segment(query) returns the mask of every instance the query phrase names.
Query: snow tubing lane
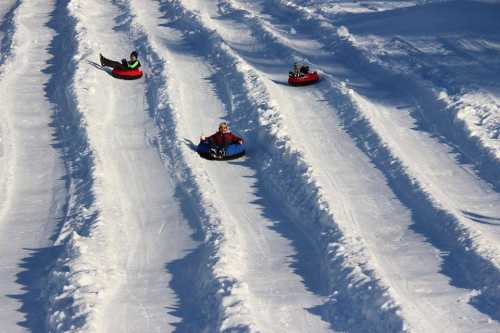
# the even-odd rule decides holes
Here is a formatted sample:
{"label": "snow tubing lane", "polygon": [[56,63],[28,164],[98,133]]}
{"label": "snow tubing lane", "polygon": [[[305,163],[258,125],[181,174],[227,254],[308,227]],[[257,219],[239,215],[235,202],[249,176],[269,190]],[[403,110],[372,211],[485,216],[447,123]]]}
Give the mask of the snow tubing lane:
{"label": "snow tubing lane", "polygon": [[320,80],[319,75],[316,71],[313,72],[309,73],[302,76],[298,77],[289,76],[288,83],[293,86],[302,86],[312,84]]}
{"label": "snow tubing lane", "polygon": [[112,76],[116,78],[127,80],[133,80],[138,79],[142,77],[143,73],[140,69],[124,70],[117,69],[113,69],[111,73]]}
{"label": "snow tubing lane", "polygon": [[245,154],[245,144],[232,144],[225,148],[225,156],[221,159],[215,159],[210,155],[209,151],[210,147],[209,143],[205,141],[201,141],[197,147],[197,153],[202,157],[211,160],[230,160],[238,158]]}

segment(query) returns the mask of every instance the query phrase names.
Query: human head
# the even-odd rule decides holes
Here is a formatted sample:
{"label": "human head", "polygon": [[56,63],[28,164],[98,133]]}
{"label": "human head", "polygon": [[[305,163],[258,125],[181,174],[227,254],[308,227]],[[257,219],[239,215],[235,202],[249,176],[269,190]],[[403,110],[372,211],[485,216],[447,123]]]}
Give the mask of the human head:
{"label": "human head", "polygon": [[138,52],[136,51],[132,51],[130,55],[131,60],[135,61],[136,59],[137,61],[138,56]]}
{"label": "human head", "polygon": [[228,122],[221,122],[219,125],[219,132],[224,133],[229,131],[229,127],[227,123]]}

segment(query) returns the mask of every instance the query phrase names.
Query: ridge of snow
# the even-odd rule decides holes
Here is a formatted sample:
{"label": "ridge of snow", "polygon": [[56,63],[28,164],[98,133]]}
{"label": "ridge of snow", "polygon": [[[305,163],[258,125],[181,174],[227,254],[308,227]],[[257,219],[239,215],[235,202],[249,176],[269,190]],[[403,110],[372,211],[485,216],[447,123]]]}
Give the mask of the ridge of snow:
{"label": "ridge of snow", "polygon": [[[214,304],[210,306],[205,306],[209,320],[208,327],[217,331],[245,330],[258,331],[260,326],[251,317],[247,287],[245,283],[238,278],[240,270],[245,270],[241,266],[245,261],[238,258],[245,253],[244,242],[238,241],[240,232],[235,226],[223,224],[219,205],[211,197],[212,193],[206,191],[213,186],[206,174],[199,169],[199,156],[193,156],[193,149],[187,149],[180,138],[179,125],[180,112],[175,103],[169,100],[170,94],[174,94],[170,85],[176,84],[169,69],[170,61],[166,60],[165,66],[161,66],[165,82],[167,83],[166,93],[160,96],[159,109],[155,112],[161,112],[168,123],[173,122],[174,134],[168,134],[170,145],[175,144],[169,154],[177,157],[182,171],[177,175],[183,179],[183,187],[187,187],[193,196],[197,197],[200,203],[199,209],[203,212],[201,229],[205,236],[205,245],[211,254],[207,261],[207,279],[204,293],[205,297],[212,297]],[[163,40],[160,34],[157,38],[151,33],[148,38],[156,54],[165,54],[170,55],[170,51],[161,46]],[[164,9],[160,7],[162,13],[166,12],[177,20],[177,14],[184,12],[181,6],[174,8],[166,4]],[[197,34],[186,28],[186,36],[199,40]],[[186,25],[192,24],[190,19],[186,19]],[[151,27],[144,27],[147,32],[151,31]],[[142,17],[148,14],[143,12]],[[172,116],[167,115],[172,112]]]}
{"label": "ridge of snow", "polygon": [[51,121],[55,107],[47,97],[46,86],[50,83],[49,66],[45,61],[50,54],[48,48],[55,33],[48,25],[55,1],[34,1],[30,3],[17,1],[9,9],[1,25],[4,30],[0,48],[0,85],[2,89],[2,106],[0,130],[0,156],[1,160],[0,185],[2,189],[0,218],[2,262],[1,283],[3,297],[1,303],[2,329],[9,331],[17,329],[19,325],[29,328],[46,326],[46,283],[47,276],[58,250],[52,243],[53,234],[58,227],[57,223],[64,213],[67,194],[64,185],[64,169],[53,143],[53,133]]}
{"label": "ridge of snow", "polygon": [[[138,328],[158,332],[178,321],[174,314],[164,315],[164,307],[176,305],[176,295],[168,287],[172,277],[165,270],[164,263],[176,259],[191,242],[186,239],[187,228],[173,195],[169,175],[170,166],[161,159],[155,143],[158,132],[143,113],[140,104],[126,104],[127,100],[116,99],[114,93],[132,95],[133,89],[142,93],[143,81],[127,82],[110,79],[109,74],[97,72],[97,66],[87,59],[95,56],[97,48],[107,41],[103,51],[120,48],[119,41],[126,39],[120,29],[128,30],[128,13],[121,3],[101,4],[86,1],[72,0],[61,2],[59,9],[59,30],[72,37],[74,44],[68,48],[74,56],[63,66],[68,68],[59,75],[70,88],[65,93],[68,115],[59,114],[61,139],[72,132],[76,140],[64,147],[69,168],[74,172],[69,184],[72,194],[67,215],[57,241],[63,248],[49,279],[49,328],[55,332],[91,332],[119,329],[124,325],[129,329]],[[115,34],[97,33],[106,22],[105,17],[115,17],[117,43],[110,42]],[[97,74],[108,80],[105,88],[109,93],[106,100],[96,89]],[[113,130],[105,126],[114,115],[117,123]],[[92,15],[85,14],[92,4],[101,9]],[[166,242],[163,238],[166,232],[171,232],[176,241]],[[122,117],[115,112],[122,102],[120,111],[129,113],[127,117]],[[113,133],[106,142],[104,133]],[[68,46],[62,40],[61,47]],[[142,283],[147,284],[148,288],[143,288]],[[135,163],[142,160],[147,163]]]}
{"label": "ridge of snow", "polygon": [[[143,51],[149,50],[148,62],[158,78],[153,86],[153,95],[151,105],[154,119],[160,130],[160,147],[162,154],[172,161],[176,170],[175,176],[179,184],[179,188],[185,198],[190,201],[195,209],[199,224],[195,227],[203,234],[203,243],[202,264],[199,272],[201,277],[193,292],[198,300],[206,322],[205,330],[214,331],[237,329],[249,329],[252,325],[250,319],[245,317],[246,310],[244,300],[239,296],[243,287],[235,276],[230,274],[229,264],[225,258],[233,257],[243,251],[228,245],[224,234],[238,234],[236,230],[225,230],[221,225],[221,214],[215,206],[210,193],[204,190],[204,184],[211,181],[197,167],[193,167],[193,153],[191,149],[186,149],[178,128],[178,119],[181,112],[172,102],[170,97],[172,80],[168,67],[168,60],[164,61],[160,55],[169,52],[160,46],[162,42],[149,33],[151,28],[142,24],[147,23],[141,19],[145,14],[138,12],[140,7],[133,0],[129,0],[130,9],[134,16],[133,21],[136,29],[135,34],[136,39],[141,41]],[[163,11],[160,3],[159,14]],[[238,257],[234,261],[239,262]]]}

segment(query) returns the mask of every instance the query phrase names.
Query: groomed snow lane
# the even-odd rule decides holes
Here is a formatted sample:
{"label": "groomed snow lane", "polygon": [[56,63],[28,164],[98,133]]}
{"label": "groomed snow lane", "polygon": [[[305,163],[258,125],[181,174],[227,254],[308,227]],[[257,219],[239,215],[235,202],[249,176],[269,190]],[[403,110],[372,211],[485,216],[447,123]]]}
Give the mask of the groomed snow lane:
{"label": "groomed snow lane", "polygon": [[[88,149],[92,151],[93,159],[91,171],[93,203],[89,213],[98,215],[86,232],[81,232],[69,219],[64,227],[69,235],[60,264],[52,277],[64,285],[52,298],[55,302],[50,314],[51,330],[57,332],[77,331],[84,332],[157,332],[172,331],[180,319],[173,310],[178,306],[178,299],[174,290],[169,287],[172,277],[167,268],[168,264],[183,258],[195,245],[190,236],[191,230],[176,196],[176,185],[171,164],[163,160],[156,144],[158,132],[149,115],[145,101],[145,81],[119,81],[91,62],[98,59],[99,52],[113,58],[125,57],[130,51],[129,14],[117,3],[73,0],[68,3],[68,19],[75,21],[76,50],[74,56],[76,67],[72,81],[68,88],[75,99],[74,112],[81,116],[88,142]],[[71,300],[71,307],[64,307],[61,299]],[[114,22],[114,29],[109,26]]]}
{"label": "groomed snow lane", "polygon": [[45,328],[46,304],[43,295],[44,283],[49,265],[56,254],[50,238],[56,230],[58,220],[63,218],[65,198],[64,168],[52,144],[53,131],[49,126],[53,108],[45,95],[44,86],[50,78],[43,71],[47,69],[48,49],[55,32],[47,26],[55,1],[45,1],[17,2],[10,12],[6,38],[2,44],[2,52],[7,56],[0,70],[0,88],[2,92],[2,105],[0,135],[1,142],[0,151],[2,170],[0,184],[0,318],[1,331],[12,333]]}
{"label": "groomed snow lane", "polygon": [[[320,304],[322,299],[306,290],[300,276],[294,272],[293,263],[287,258],[301,255],[290,241],[274,230],[279,223],[287,223],[287,217],[279,210],[281,205],[261,189],[260,180],[250,162],[245,158],[237,161],[219,163],[200,159],[188,146],[182,145],[186,159],[196,176],[200,188],[209,199],[207,209],[217,216],[219,224],[212,226],[222,234],[221,245],[215,255],[221,259],[215,267],[216,275],[227,276],[232,282],[227,293],[222,300],[222,310],[225,315],[218,330],[248,329],[252,331],[273,332],[295,331],[314,332],[329,331],[328,324],[307,310]],[[169,10],[150,3],[144,6],[133,0],[138,22],[142,24],[157,53],[163,56],[167,63],[170,104],[174,110],[183,110],[177,116],[179,138],[196,141],[202,133],[206,135],[216,129],[219,120],[232,118],[231,99],[227,92],[220,72],[216,70],[198,37],[191,38],[187,30],[177,30],[183,25],[169,24],[159,31],[156,27],[165,24],[158,18],[163,14],[176,15]],[[291,236],[294,242],[302,237],[298,234]],[[157,22],[149,22],[152,17],[158,17]],[[239,128],[233,128],[237,133]]]}

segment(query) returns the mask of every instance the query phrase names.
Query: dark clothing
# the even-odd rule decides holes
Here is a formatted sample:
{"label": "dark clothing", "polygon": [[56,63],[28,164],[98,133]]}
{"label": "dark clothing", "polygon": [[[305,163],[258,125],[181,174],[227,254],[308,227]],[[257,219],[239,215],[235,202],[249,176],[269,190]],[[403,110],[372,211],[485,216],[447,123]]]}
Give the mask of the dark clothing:
{"label": "dark clothing", "polygon": [[289,74],[290,77],[301,77],[305,75],[306,74],[308,74],[310,69],[308,65],[302,65],[294,64],[293,69],[293,71],[290,71]]}
{"label": "dark clothing", "polygon": [[239,141],[243,141],[241,138],[235,135],[230,132],[223,133],[219,132],[216,132],[216,133],[207,138],[206,140],[213,145],[215,145],[219,147],[226,147],[231,144],[234,143],[238,143]]}
{"label": "dark clothing", "polygon": [[115,61],[111,60],[101,56],[100,61],[102,66],[112,67],[113,69],[124,70],[138,69],[141,65],[139,61],[138,59],[134,62],[127,61],[126,59],[122,59],[122,63]]}

